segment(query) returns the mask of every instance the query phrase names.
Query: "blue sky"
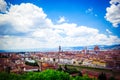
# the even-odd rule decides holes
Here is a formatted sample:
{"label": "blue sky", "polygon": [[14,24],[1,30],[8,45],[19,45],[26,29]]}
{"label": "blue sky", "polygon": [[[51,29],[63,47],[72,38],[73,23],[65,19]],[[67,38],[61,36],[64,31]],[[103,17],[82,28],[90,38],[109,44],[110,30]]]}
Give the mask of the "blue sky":
{"label": "blue sky", "polygon": [[40,48],[57,47],[58,45],[67,46],[77,46],[98,45],[106,45],[119,44],[120,42],[120,14],[119,16],[120,10],[120,1],[118,0],[4,0],[0,0],[1,1],[0,6],[1,4],[0,11],[0,28],[1,26],[0,33],[0,45],[1,43],[0,49],[21,49]]}

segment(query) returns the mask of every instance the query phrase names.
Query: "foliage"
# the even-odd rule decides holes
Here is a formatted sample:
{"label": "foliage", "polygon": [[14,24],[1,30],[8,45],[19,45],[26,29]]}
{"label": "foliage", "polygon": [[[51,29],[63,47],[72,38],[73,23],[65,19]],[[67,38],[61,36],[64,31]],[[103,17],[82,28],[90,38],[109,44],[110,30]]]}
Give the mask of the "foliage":
{"label": "foliage", "polygon": [[25,80],[70,80],[70,78],[69,74],[62,72],[54,70],[46,70],[42,72],[34,72],[34,75],[32,71],[32,74],[31,72],[24,75],[29,76],[25,78],[27,79]]}
{"label": "foliage", "polygon": [[65,70],[69,70],[66,64],[64,67]]}
{"label": "foliage", "polygon": [[[79,71],[75,68],[68,68],[67,65],[65,65],[63,71],[68,73],[71,74],[78,73]],[[59,69],[62,69],[60,66]]]}
{"label": "foliage", "polygon": [[111,72],[111,70],[110,69],[100,68],[95,67],[83,66],[79,65],[81,66],[75,65],[68,65],[66,66],[71,67],[79,69],[88,69],[93,70],[97,71],[95,70],[100,71],[107,72]]}
{"label": "foliage", "polygon": [[30,72],[22,74],[18,75],[20,74],[14,74],[12,73],[8,74],[10,73],[0,72],[0,80],[95,80],[90,78],[86,75],[85,74],[82,78],[82,76],[78,76],[74,77],[71,76],[67,73],[62,71],[52,70],[49,69],[41,72]]}
{"label": "foliage", "polygon": [[78,76],[83,76],[81,71],[80,70]]}
{"label": "foliage", "polygon": [[63,71],[62,66],[61,68],[61,64],[57,70],[59,71]]}
{"label": "foliage", "polygon": [[26,65],[35,66],[39,66],[37,62],[33,63],[31,63],[27,61],[25,63]]}
{"label": "foliage", "polygon": [[11,68],[12,67],[8,66],[5,68],[5,72],[10,73]]}
{"label": "foliage", "polygon": [[65,71],[66,72],[70,74],[79,73],[79,71],[74,68],[72,68]]}
{"label": "foliage", "polygon": [[10,74],[5,72],[1,72],[0,75],[0,80],[19,80],[17,79],[22,80],[20,75],[12,73],[10,73]]}
{"label": "foliage", "polygon": [[98,80],[107,80],[106,74],[102,72],[100,75],[99,73]]}
{"label": "foliage", "polygon": [[72,80],[98,80],[94,78],[89,78],[88,75],[84,75],[83,77],[81,76],[77,76]]}
{"label": "foliage", "polygon": [[116,80],[115,77],[111,76],[108,80]]}

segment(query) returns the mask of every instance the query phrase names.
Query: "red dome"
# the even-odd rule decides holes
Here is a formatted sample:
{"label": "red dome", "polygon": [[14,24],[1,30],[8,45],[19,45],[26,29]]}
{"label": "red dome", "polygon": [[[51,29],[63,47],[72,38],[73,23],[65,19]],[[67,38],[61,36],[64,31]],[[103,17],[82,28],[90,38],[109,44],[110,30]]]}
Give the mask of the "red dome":
{"label": "red dome", "polygon": [[97,46],[95,46],[94,49],[96,51],[100,50],[101,49]]}

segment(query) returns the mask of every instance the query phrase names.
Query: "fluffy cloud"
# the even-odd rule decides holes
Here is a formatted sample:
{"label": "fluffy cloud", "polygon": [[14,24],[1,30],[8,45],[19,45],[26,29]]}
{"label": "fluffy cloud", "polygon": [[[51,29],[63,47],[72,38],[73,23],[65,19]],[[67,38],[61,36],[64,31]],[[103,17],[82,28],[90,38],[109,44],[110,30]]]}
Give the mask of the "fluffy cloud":
{"label": "fluffy cloud", "polygon": [[109,8],[108,6],[106,9],[107,12],[105,17],[107,21],[111,22],[114,27],[118,27],[118,24],[120,24],[120,0],[111,0],[110,3],[111,4]]}
{"label": "fluffy cloud", "polygon": [[7,4],[5,1],[6,0],[0,0],[0,12],[6,13],[4,12],[6,12]]}
{"label": "fluffy cloud", "polygon": [[66,21],[64,16],[63,17],[59,17],[61,18],[56,22],[61,23],[62,23]]}
{"label": "fluffy cloud", "polygon": [[[8,49],[9,50],[9,49],[34,49],[34,48],[40,48],[40,46],[39,45],[40,45],[44,47],[45,46],[45,44],[43,44],[43,42],[42,43],[36,39],[33,39],[33,38],[21,38],[21,37],[14,37],[14,36],[13,37],[12,36],[2,37],[2,38],[0,38],[0,44],[1,44],[0,49],[3,49],[4,50]],[[38,44],[40,44],[38,45]]]}
{"label": "fluffy cloud", "polygon": [[88,8],[86,11],[86,13],[91,14],[93,14],[93,8]]}
{"label": "fluffy cloud", "polygon": [[[37,28],[45,28],[50,27],[51,24],[52,26],[51,20],[45,17],[48,16],[43,12],[42,8],[40,8],[32,4],[28,3],[26,4],[22,3],[21,5],[12,5],[9,10],[6,14],[1,14],[0,17],[1,17],[0,22],[0,28],[5,29],[2,31],[5,31],[4,34],[7,34],[5,33],[9,31],[10,30],[6,31],[5,32],[6,28],[2,28],[5,26],[9,26],[7,28],[8,30],[11,25],[11,29],[12,27],[14,31],[15,30],[18,32],[22,32],[20,33],[32,31]],[[9,33],[11,33],[10,31]]]}
{"label": "fluffy cloud", "polygon": [[108,29],[106,29],[106,32],[110,34],[113,33]]}
{"label": "fluffy cloud", "polygon": [[87,14],[93,15],[93,16],[97,17],[98,15],[94,13],[94,12],[93,8],[89,8],[84,12]]}
{"label": "fluffy cloud", "polygon": [[[23,49],[40,48],[44,48],[57,47],[58,45],[67,46],[82,46],[98,44],[106,44],[110,45],[111,44],[115,44],[120,43],[120,38],[119,38],[116,36],[110,35],[108,36],[104,34],[101,34],[98,29],[91,28],[86,26],[78,26],[77,24],[73,23],[69,23],[53,24],[53,23],[47,16],[42,9],[32,4],[28,3],[23,3],[19,5],[12,5],[6,14],[0,14],[0,36],[0,49],[6,50],[7,49]],[[64,21],[62,20],[61,20],[62,22]]]}

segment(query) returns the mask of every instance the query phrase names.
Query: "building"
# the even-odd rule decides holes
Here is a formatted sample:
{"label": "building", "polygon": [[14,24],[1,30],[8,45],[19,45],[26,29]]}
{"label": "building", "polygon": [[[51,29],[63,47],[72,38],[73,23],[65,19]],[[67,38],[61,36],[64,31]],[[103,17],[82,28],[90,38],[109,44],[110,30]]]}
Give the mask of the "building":
{"label": "building", "polygon": [[100,51],[99,45],[98,47],[97,44],[94,48],[94,52],[97,53]]}

